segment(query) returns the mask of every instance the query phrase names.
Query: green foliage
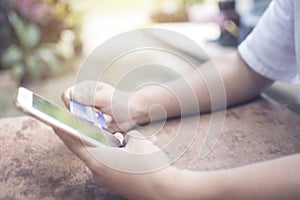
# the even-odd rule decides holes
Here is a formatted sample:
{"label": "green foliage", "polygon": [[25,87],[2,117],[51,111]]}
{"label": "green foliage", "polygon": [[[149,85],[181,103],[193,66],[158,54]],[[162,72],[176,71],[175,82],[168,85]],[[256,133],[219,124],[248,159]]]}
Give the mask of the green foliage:
{"label": "green foliage", "polygon": [[3,53],[1,58],[3,66],[8,67],[15,64],[19,63],[23,58],[24,56],[22,50],[16,45],[10,45]]}
{"label": "green foliage", "polygon": [[23,64],[19,63],[18,63],[14,65],[13,64],[12,71],[12,75],[14,79],[19,80],[24,76],[25,72],[25,68]]}
{"label": "green foliage", "polygon": [[50,49],[52,48],[41,47],[43,48],[40,48],[38,53],[39,57],[44,63],[48,63],[49,66],[53,72],[58,72],[59,70],[59,61],[53,50]]}
{"label": "green foliage", "polygon": [[16,34],[22,46],[26,48],[33,48],[37,46],[39,42],[41,33],[39,29],[36,24],[31,23],[27,23],[27,25],[25,25],[25,24],[15,12],[11,11],[8,16],[8,19]]}
{"label": "green foliage", "polygon": [[15,32],[22,46],[26,48],[33,48],[37,46],[39,42],[41,33],[40,32],[40,31],[36,25],[32,23],[28,23],[26,27],[23,21],[22,21],[16,13],[12,11],[12,12],[9,13],[8,17],[9,21]]}
{"label": "green foliage", "polygon": [[25,61],[26,68],[29,73],[32,77],[32,78],[36,78],[40,77],[41,70],[40,72],[38,65],[39,67],[39,57],[35,54],[31,54],[26,57],[24,61]]}
{"label": "green foliage", "polygon": [[[21,1],[20,6],[16,0],[16,4],[7,3],[11,1],[12,0],[4,0],[6,3],[0,3],[0,11],[2,10],[6,12],[6,14],[0,14],[0,22],[4,27],[0,33],[1,34],[0,43],[0,69],[10,68],[14,78],[21,83],[28,80],[44,78],[52,74],[56,74],[62,71],[63,63],[75,57],[75,49],[77,44],[80,44],[78,31],[76,25],[76,21],[72,20],[71,12],[68,8],[68,6],[60,0],[43,0]],[[31,3],[38,3],[38,5],[42,5],[43,10],[41,11],[30,10],[35,8]],[[67,37],[63,36],[66,31]],[[29,9],[25,9],[26,5]],[[2,47],[1,44],[6,44]],[[39,15],[34,14],[35,12]]]}

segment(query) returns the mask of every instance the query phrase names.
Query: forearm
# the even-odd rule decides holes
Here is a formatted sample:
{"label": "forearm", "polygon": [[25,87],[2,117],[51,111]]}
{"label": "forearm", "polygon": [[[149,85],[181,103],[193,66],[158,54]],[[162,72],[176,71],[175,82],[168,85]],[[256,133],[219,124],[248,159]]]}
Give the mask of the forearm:
{"label": "forearm", "polygon": [[[238,200],[242,199],[245,200],[277,200],[287,199],[292,200],[300,199],[300,177],[299,173],[300,165],[300,154],[292,156],[279,159],[228,170],[213,171],[205,172],[195,172],[184,170],[178,170],[178,172],[165,181],[162,188],[164,189],[163,195],[164,199],[195,199],[199,200],[203,199]],[[176,177],[176,181],[174,181],[174,177]]]}
{"label": "forearm", "polygon": [[225,199],[231,199],[229,200],[240,199],[249,199],[254,200],[258,199],[267,200],[271,199],[274,200],[279,200],[286,199],[293,200],[300,199],[300,177],[299,173],[300,165],[300,154],[287,157],[262,163],[252,165],[230,170],[226,172],[226,176],[228,192]]}
{"label": "forearm", "polygon": [[[168,117],[173,117],[181,115],[193,114],[201,112],[208,112],[212,110],[222,109],[229,106],[244,102],[256,96],[264,89],[273,82],[265,78],[248,68],[237,52],[222,58],[207,62],[194,71],[184,77],[170,82],[163,87],[159,86],[149,86],[137,91],[133,96],[139,107],[139,122],[145,122],[149,121],[148,113],[152,106],[156,104],[163,107]],[[195,100],[198,103],[195,105]]]}
{"label": "forearm", "polygon": [[183,199],[188,200],[197,200],[222,199],[223,195],[226,194],[226,189],[225,185],[226,185],[225,175],[223,171],[202,172],[198,171],[181,170],[177,169],[177,173],[171,176],[167,179],[162,180],[163,183],[160,188],[161,199],[166,199],[179,200]]}

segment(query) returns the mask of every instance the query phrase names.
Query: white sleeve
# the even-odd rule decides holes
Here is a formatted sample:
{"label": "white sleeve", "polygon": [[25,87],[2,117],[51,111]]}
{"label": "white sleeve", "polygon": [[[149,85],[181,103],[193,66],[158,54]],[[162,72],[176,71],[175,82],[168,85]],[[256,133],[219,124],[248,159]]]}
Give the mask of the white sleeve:
{"label": "white sleeve", "polygon": [[273,0],[257,25],[252,32],[238,48],[238,50],[242,58],[247,64],[251,68],[258,73],[270,79],[282,81],[290,83],[298,83],[300,82],[298,73],[295,49],[294,23],[293,0]]}

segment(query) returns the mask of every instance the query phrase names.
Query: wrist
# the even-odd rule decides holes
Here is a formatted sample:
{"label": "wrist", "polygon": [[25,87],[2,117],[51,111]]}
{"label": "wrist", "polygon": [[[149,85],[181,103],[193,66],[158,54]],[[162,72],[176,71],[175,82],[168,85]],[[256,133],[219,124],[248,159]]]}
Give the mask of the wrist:
{"label": "wrist", "polygon": [[[169,171],[164,180],[161,184],[159,191],[161,195],[162,199],[201,199],[223,199],[226,195],[226,189],[227,187],[225,182],[226,178],[223,171],[209,172],[203,172],[184,170],[174,168]],[[176,180],[173,179],[176,177]]]}

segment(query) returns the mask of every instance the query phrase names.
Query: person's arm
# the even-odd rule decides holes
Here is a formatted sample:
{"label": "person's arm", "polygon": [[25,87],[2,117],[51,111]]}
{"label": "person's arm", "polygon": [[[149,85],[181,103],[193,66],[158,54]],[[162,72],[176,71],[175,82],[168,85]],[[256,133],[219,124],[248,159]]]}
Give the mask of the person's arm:
{"label": "person's arm", "polygon": [[[241,58],[238,51],[224,57],[210,61],[197,68],[198,69],[183,77],[165,84],[164,86],[150,86],[142,88],[130,94],[118,90],[104,83],[88,81],[82,82],[67,90],[63,94],[62,98],[67,106],[70,98],[74,98],[75,100],[84,104],[97,106],[104,112],[110,132],[122,131],[126,131],[130,129],[136,124],[142,124],[150,121],[149,113],[153,105],[159,105],[166,113],[168,117],[175,117],[181,115],[196,114],[200,112],[208,112],[212,109],[220,109],[250,100],[256,96],[264,89],[274,82],[258,74],[249,68]],[[161,111],[157,114],[151,115],[152,120],[158,120],[166,116],[161,115]],[[215,101],[212,108],[211,101]]]}
{"label": "person's arm", "polygon": [[[192,90],[196,93],[199,108],[201,112],[206,112],[211,111],[211,100],[213,97],[222,99],[225,94],[226,101],[225,103],[215,104],[213,109],[222,109],[226,106],[230,106],[244,102],[253,98],[273,83],[273,81],[263,77],[248,67],[237,52],[231,54],[224,57],[207,62],[198,68],[199,73],[196,71],[189,74],[184,78],[186,79],[181,78],[171,82],[166,85],[168,87],[154,86],[150,86],[136,91],[131,102],[137,106],[132,105],[131,107],[135,109],[132,115],[135,122],[142,123],[150,121],[148,116],[151,106],[157,104],[164,107],[168,117],[172,117],[181,115],[181,106],[177,96],[184,96],[187,89],[188,90]],[[192,105],[190,110],[186,110],[184,114],[194,114],[196,109]],[[184,98],[188,99],[193,97],[185,96]],[[207,86],[212,90],[210,92]],[[189,83],[188,87],[185,86]],[[225,91],[222,91],[224,87]]]}
{"label": "person's arm", "polygon": [[292,200],[300,199],[300,177],[299,173],[300,165],[300,153],[295,155],[286,157],[270,161],[231,170],[228,171],[226,179],[229,187],[229,195],[236,199],[242,196],[246,199],[288,199]]}
{"label": "person's arm", "polygon": [[[184,170],[173,167],[167,167],[161,170],[145,173],[134,173],[118,171],[112,167],[104,165],[101,160],[103,154],[109,155],[110,159],[120,160],[118,166],[124,165],[135,167],[134,163],[116,157],[115,151],[126,151],[134,154],[152,152],[158,149],[149,141],[128,137],[126,146],[123,150],[114,148],[87,147],[77,140],[66,134],[56,129],[57,134],[72,151],[83,160],[93,173],[95,181],[100,185],[106,187],[125,198],[130,199],[170,199],[174,200],[179,199],[186,199],[205,200],[209,199],[222,200],[248,200],[278,200],[287,199],[292,200],[300,199],[300,177],[299,173],[300,165],[300,154],[295,155],[279,159],[233,169],[216,171],[192,171]],[[142,164],[147,168],[152,163],[143,162]]]}
{"label": "person's arm", "polygon": [[204,199],[241,200],[279,200],[286,199],[293,200],[300,199],[300,177],[299,173],[300,165],[300,154],[294,155],[274,160],[228,170],[208,172],[201,172],[181,171],[176,178],[178,181],[171,183],[165,183],[170,196],[165,199]]}

